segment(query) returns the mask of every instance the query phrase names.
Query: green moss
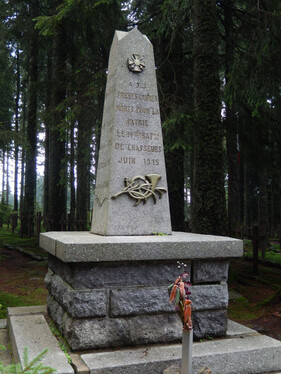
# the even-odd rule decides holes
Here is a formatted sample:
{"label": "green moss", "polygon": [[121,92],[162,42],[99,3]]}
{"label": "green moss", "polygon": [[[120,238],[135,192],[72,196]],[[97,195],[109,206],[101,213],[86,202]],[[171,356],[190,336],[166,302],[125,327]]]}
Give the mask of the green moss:
{"label": "green moss", "polygon": [[48,258],[46,252],[39,247],[38,243],[38,239],[34,237],[30,238],[20,238],[19,233],[15,232],[13,235],[10,228],[9,230],[6,225],[3,225],[3,227],[0,231],[0,246],[8,246],[12,247],[17,248],[17,247],[22,249],[25,251],[44,258]]}
{"label": "green moss", "polygon": [[264,300],[258,303],[257,306],[263,306],[276,304],[280,302],[281,300],[281,286],[277,285],[274,285],[274,287],[276,290],[273,295],[272,295]]}
{"label": "green moss", "polygon": [[228,317],[237,321],[245,321],[252,320],[258,318],[262,315],[263,311],[259,309],[259,311],[256,306],[257,305],[251,305],[245,297],[241,297],[241,298],[234,300],[229,303],[228,313]]}
{"label": "green moss", "polygon": [[67,359],[69,364],[73,363],[69,353],[70,352],[70,348],[67,342],[56,327],[53,321],[51,320],[49,320],[49,326],[51,331],[58,341],[58,343],[61,349],[64,353]]}
{"label": "green moss", "polygon": [[[5,293],[0,291],[0,306],[1,304],[0,311],[0,319],[6,318],[7,316],[7,308],[10,307],[30,306],[35,305],[39,305],[43,303],[39,300],[34,300],[34,296],[30,295],[28,297],[24,296],[20,296],[12,294]],[[42,289],[38,289],[42,291],[37,291],[40,292],[44,291],[45,294],[47,292],[46,291]]]}

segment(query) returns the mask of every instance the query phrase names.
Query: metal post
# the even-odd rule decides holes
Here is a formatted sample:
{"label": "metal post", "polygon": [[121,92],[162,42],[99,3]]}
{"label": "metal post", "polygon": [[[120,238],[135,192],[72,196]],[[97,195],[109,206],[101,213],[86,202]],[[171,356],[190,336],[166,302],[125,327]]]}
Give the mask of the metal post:
{"label": "metal post", "polygon": [[182,345],[182,359],[181,370],[181,374],[192,374],[192,354],[193,334],[193,329],[189,330],[183,330]]}

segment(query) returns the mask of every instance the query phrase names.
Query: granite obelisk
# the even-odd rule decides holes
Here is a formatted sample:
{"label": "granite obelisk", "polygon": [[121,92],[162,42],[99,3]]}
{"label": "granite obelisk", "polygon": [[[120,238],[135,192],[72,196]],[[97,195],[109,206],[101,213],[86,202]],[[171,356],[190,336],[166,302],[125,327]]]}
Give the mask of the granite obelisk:
{"label": "granite obelisk", "polygon": [[103,117],[100,148],[91,232],[95,234],[106,235],[149,235],[155,233],[171,234],[171,227],[164,154],[155,67],[153,47],[147,37],[135,28],[129,32],[116,31],[111,48],[109,62]]}

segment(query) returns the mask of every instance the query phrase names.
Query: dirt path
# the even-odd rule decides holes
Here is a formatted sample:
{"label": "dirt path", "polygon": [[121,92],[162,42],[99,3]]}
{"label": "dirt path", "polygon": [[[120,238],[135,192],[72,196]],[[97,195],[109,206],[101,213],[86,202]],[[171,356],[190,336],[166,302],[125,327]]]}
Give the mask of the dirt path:
{"label": "dirt path", "polygon": [[47,271],[47,261],[35,261],[30,257],[23,254],[15,250],[11,250],[4,248],[0,248],[0,303],[4,307],[10,303],[17,305],[9,305],[7,306],[45,304],[46,301],[47,291],[44,284],[44,278]]}
{"label": "dirt path", "polygon": [[244,300],[242,299],[230,302],[229,309],[229,313],[231,318],[256,330],[261,333],[272,337],[281,341],[281,301],[279,296],[270,302],[270,298],[281,289],[281,273],[280,269],[271,267],[259,266],[259,276],[254,276],[252,270],[252,264],[242,259],[233,261],[232,262],[229,282],[229,286],[243,296]]}

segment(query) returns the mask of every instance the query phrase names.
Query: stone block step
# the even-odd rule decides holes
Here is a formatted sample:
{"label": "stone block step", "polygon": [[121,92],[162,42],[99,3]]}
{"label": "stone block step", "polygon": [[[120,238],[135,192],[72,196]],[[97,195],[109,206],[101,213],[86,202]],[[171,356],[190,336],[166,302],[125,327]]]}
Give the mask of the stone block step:
{"label": "stone block step", "polygon": [[[44,316],[46,312],[46,307],[26,307],[22,308],[8,308],[8,325],[15,359],[22,363],[23,350],[26,345],[29,349],[29,358],[33,358],[44,349],[48,347],[48,353],[42,362],[56,369],[58,374],[73,374],[74,370],[78,374],[127,374],[162,374],[165,369],[172,365],[180,366],[182,348],[181,344],[150,346],[132,349],[122,349],[104,352],[87,353],[81,355],[77,352],[73,365],[75,370],[69,365],[65,356],[61,350],[56,339],[52,334]],[[281,342],[266,336],[259,334],[254,330],[232,321],[228,321],[227,338],[193,343],[193,374],[197,373],[202,367],[207,366],[212,370],[212,374],[281,374]],[[81,364],[81,358],[85,364]]]}
{"label": "stone block step", "polygon": [[[261,335],[253,332],[249,328],[245,335],[241,335],[242,327],[239,334],[232,333],[232,338],[200,342],[193,344],[193,373],[197,373],[202,367],[207,366],[212,370],[212,374],[256,374],[261,373],[276,372],[281,370],[281,342],[266,336]],[[142,374],[162,374],[165,369],[172,365],[176,365],[180,366],[181,360],[181,345],[174,345],[146,347],[135,349],[120,350],[109,352],[102,352],[91,354],[83,354],[81,357],[90,370],[90,373],[101,374],[130,374],[135,373]]]}
{"label": "stone block step", "polygon": [[75,372],[70,364],[69,364],[65,355],[59,346],[57,340],[50,330],[49,326],[42,312],[46,307],[26,307],[24,308],[8,308],[8,325],[10,338],[12,345],[14,357],[16,362],[20,362],[23,368],[24,363],[23,358],[24,348],[27,347],[28,351],[29,362],[45,349],[47,348],[48,352],[41,361],[44,365],[56,369],[56,374],[72,374]]}

